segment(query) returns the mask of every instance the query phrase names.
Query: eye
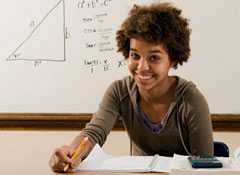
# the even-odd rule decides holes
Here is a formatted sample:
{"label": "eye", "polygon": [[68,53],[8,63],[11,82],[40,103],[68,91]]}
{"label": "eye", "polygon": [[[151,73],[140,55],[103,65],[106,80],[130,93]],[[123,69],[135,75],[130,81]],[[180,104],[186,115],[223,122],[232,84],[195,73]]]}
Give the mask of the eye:
{"label": "eye", "polygon": [[134,60],[139,60],[140,58],[140,57],[137,53],[133,52],[130,52],[130,58]]}
{"label": "eye", "polygon": [[149,56],[148,60],[151,62],[155,62],[160,60],[160,56],[158,55],[153,55]]}

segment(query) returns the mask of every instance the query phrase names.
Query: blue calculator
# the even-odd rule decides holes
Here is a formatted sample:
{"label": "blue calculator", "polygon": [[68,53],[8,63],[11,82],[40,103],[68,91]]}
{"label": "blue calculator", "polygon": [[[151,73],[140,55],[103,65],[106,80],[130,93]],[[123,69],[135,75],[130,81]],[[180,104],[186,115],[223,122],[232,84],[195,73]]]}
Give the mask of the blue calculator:
{"label": "blue calculator", "polygon": [[189,156],[188,159],[191,164],[192,167],[195,168],[222,168],[223,166],[222,162],[217,159],[216,157],[212,156],[208,157],[210,156],[205,157],[207,156],[202,157],[200,156]]}

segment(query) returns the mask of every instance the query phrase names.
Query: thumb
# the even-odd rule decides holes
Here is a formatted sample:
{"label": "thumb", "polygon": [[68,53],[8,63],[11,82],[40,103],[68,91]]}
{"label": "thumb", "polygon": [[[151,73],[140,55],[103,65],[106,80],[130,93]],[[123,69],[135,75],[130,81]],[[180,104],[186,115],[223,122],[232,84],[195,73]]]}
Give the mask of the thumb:
{"label": "thumb", "polygon": [[79,166],[79,164],[80,164],[82,160],[81,156],[78,156],[77,158],[72,161],[71,167],[74,169],[78,168],[76,167]]}
{"label": "thumb", "polygon": [[72,157],[74,154],[74,150],[75,149],[72,148],[68,149],[67,155],[70,157]]}

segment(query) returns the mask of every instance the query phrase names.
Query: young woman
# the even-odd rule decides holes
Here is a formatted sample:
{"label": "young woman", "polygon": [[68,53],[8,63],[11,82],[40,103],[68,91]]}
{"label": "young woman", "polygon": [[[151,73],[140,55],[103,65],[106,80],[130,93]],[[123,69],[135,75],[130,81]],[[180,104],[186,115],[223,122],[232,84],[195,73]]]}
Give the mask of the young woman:
{"label": "young woman", "polygon": [[[176,68],[188,60],[190,53],[190,31],[187,19],[181,15],[181,10],[168,3],[159,3],[148,6],[139,6],[135,5],[117,32],[117,37],[118,51],[121,52],[126,59],[130,75],[120,80],[113,82],[106,92],[99,107],[98,111],[94,115],[91,121],[75,139],[71,144],[57,149],[51,157],[50,162],[51,168],[55,171],[63,171],[66,164],[70,164],[68,171],[72,171],[87,155],[96,143],[103,145],[116,120],[121,118],[130,138],[131,144],[131,154],[136,155],[151,155],[158,154],[164,156],[173,156],[173,154],[209,155],[213,155],[213,148],[212,127],[209,113],[208,104],[203,96],[193,83],[177,76],[170,76],[168,71],[172,68]],[[89,138],[85,142],[84,151],[74,160],[70,159],[75,149],[85,137]]]}

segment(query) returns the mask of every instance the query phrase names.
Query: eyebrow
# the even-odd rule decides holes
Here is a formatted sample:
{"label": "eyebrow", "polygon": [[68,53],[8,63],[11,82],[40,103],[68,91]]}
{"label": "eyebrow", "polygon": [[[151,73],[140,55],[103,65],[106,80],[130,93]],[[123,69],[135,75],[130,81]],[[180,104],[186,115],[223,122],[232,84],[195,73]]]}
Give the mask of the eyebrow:
{"label": "eyebrow", "polygon": [[[150,50],[149,53],[163,53],[161,50],[157,49],[155,50]],[[134,51],[138,52],[138,50],[133,48],[130,48],[130,51]]]}

